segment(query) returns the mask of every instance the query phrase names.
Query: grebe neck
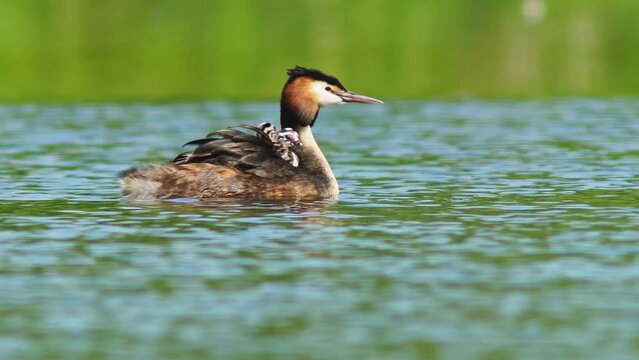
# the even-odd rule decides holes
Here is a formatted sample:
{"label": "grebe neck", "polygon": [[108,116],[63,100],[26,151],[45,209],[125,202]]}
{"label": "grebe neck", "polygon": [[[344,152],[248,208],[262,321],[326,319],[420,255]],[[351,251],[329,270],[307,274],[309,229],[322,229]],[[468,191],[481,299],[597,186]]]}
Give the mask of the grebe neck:
{"label": "grebe neck", "polygon": [[336,196],[339,192],[339,187],[334,174],[326,158],[322,152],[314,137],[310,126],[301,126],[297,125],[292,128],[298,133],[300,141],[303,144],[295,150],[296,153],[300,159],[300,170],[302,170],[311,176],[322,196],[327,196],[331,197]]}

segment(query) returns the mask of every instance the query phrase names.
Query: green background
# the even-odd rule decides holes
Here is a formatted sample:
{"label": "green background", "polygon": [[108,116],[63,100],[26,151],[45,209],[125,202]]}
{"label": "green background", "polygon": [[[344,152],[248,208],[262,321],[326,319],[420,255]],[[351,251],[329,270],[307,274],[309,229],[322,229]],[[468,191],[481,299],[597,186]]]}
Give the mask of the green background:
{"label": "green background", "polygon": [[103,101],[201,99],[276,99],[285,80],[285,69],[297,65],[316,67],[336,75],[353,90],[385,98],[591,96],[636,95],[639,91],[639,1],[633,0],[545,0],[406,0],[402,1],[380,0],[249,1],[171,0],[0,0],[0,102],[44,101]]}

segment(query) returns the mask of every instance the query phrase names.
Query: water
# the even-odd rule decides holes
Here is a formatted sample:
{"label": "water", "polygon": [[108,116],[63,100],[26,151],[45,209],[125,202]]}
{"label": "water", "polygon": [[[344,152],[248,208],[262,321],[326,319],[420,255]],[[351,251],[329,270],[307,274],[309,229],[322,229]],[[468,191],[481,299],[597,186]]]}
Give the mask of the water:
{"label": "water", "polygon": [[575,99],[552,101],[491,102],[392,102],[383,106],[346,106],[322,111],[315,132],[338,177],[343,191],[338,201],[297,202],[199,203],[180,201],[152,204],[121,202],[114,174],[130,165],[169,159],[179,151],[179,145],[211,130],[240,122],[255,123],[276,118],[276,103],[190,103],[58,106],[26,105],[0,107],[1,156],[0,191],[0,358],[81,358],[368,359],[467,358],[490,359],[633,359],[639,356],[639,113],[639,101]]}

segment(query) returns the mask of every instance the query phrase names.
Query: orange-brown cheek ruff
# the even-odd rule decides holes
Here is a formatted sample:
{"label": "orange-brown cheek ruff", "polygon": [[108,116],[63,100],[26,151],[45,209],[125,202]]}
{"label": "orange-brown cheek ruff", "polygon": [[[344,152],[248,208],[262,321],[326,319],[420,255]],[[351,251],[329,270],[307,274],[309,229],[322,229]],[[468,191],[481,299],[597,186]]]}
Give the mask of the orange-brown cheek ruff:
{"label": "orange-brown cheek ruff", "polygon": [[[285,87],[282,93],[281,104],[281,109],[283,117],[294,118],[303,123],[298,125],[312,126],[316,118],[319,111],[319,102],[316,95],[312,90],[314,80],[306,77],[300,77]],[[286,124],[282,123],[282,127],[294,127],[294,124]]]}

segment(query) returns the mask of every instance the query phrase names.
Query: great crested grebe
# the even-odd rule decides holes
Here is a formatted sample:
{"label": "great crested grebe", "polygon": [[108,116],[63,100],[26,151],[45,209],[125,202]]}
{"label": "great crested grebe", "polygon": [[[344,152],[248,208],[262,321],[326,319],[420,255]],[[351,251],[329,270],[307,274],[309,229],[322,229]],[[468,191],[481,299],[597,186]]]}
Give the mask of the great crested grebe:
{"label": "great crested grebe", "polygon": [[[284,198],[335,198],[339,192],[338,183],[326,159],[315,140],[311,131],[321,107],[346,103],[381,104],[382,101],[348,91],[339,80],[318,70],[298,66],[287,71],[289,77],[282,91],[280,106],[280,121],[282,131],[278,131],[270,123],[263,123],[258,126],[241,125],[209,133],[206,138],[192,141],[185,145],[198,145],[195,150],[178,155],[172,162],[128,169],[122,172],[119,179],[123,189],[122,193],[125,198],[140,199],[195,198],[199,199],[236,197],[273,199]],[[254,131],[255,135],[249,134],[239,129]]]}

